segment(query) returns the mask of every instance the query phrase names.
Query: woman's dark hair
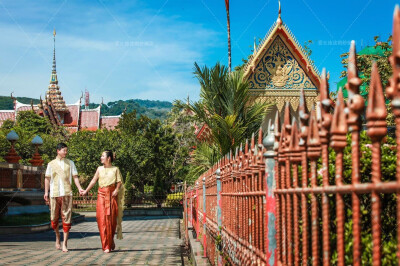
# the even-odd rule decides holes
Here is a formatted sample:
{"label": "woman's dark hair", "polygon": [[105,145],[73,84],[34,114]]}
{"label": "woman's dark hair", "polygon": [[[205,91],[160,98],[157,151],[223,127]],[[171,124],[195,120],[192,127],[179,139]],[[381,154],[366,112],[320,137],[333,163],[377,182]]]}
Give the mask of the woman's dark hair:
{"label": "woman's dark hair", "polygon": [[114,161],[115,157],[114,153],[110,150],[105,150],[104,152],[106,153],[106,157],[109,158],[110,158],[111,163]]}
{"label": "woman's dark hair", "polygon": [[64,143],[58,143],[56,147],[57,150],[60,150],[64,148],[67,148],[67,145]]}

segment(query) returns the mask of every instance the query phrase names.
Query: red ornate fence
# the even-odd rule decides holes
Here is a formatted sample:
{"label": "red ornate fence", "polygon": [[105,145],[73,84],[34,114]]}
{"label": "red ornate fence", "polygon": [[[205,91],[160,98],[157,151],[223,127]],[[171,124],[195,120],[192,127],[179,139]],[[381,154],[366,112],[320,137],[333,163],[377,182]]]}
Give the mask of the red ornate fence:
{"label": "red ornate fence", "polygon": [[0,164],[0,189],[5,190],[10,190],[19,189],[28,190],[30,189],[39,190],[44,188],[44,168],[41,166],[28,166],[17,164],[13,164],[2,162]]}
{"label": "red ornate fence", "polygon": [[[347,84],[348,98],[345,103],[341,89],[335,103],[329,97],[329,90],[325,70],[321,75],[320,104],[308,114],[303,91],[300,96],[299,123],[290,114],[290,105],[286,106],[282,125],[278,113],[273,126],[270,121],[267,133],[262,143],[263,134],[260,129],[257,141],[253,135],[250,143],[225,156],[212,168],[198,178],[195,186],[188,188],[185,194],[185,216],[188,226],[192,226],[195,234],[204,247],[204,256],[208,257],[211,263],[221,265],[227,262],[234,265],[265,264],[299,265],[362,264],[364,255],[369,254],[372,259],[365,262],[380,266],[385,260],[383,246],[389,241],[382,234],[383,227],[390,221],[397,232],[397,249],[397,261],[389,261],[393,264],[400,264],[400,11],[396,6],[393,27],[393,53],[390,58],[393,74],[386,89],[395,118],[397,151],[396,180],[390,180],[382,174],[382,165],[381,143],[387,134],[385,99],[376,63],[372,69],[367,109],[359,91],[361,81],[358,76],[355,45],[352,41],[349,55]],[[360,160],[363,155],[360,148],[361,117],[365,113],[367,134],[371,141],[371,178],[365,182],[365,176],[361,176],[361,168],[366,167]],[[383,205],[390,204],[381,200],[388,195],[394,197],[392,217],[382,215]],[[370,231],[370,241],[362,242],[362,235]],[[351,172],[351,178],[346,181],[344,171]],[[344,161],[346,148],[351,151]],[[351,140],[348,146],[347,136]]]}

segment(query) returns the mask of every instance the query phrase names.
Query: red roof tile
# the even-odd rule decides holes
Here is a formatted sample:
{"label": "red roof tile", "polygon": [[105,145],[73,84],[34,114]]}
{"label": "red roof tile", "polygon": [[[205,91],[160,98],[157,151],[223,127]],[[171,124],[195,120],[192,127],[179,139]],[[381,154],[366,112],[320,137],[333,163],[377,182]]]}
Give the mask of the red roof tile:
{"label": "red roof tile", "polygon": [[[16,101],[16,107],[15,105],[17,113],[20,111],[30,111],[32,110],[32,106],[29,104],[24,104],[18,101]],[[40,108],[36,105],[33,105],[33,108],[35,111],[39,109]]]}
{"label": "red roof tile", "polygon": [[115,129],[116,125],[117,126],[120,119],[120,116],[101,116],[101,121],[100,119],[101,128],[105,128],[111,130]]}
{"label": "red roof tile", "polygon": [[69,113],[65,113],[64,118],[64,126],[69,127],[76,127],[78,124],[79,114],[80,110],[80,106],[78,105],[67,105],[67,107],[69,111]]}
{"label": "red roof tile", "polygon": [[4,121],[9,119],[10,120],[15,121],[15,111],[13,110],[0,110],[0,126],[2,125]]}
{"label": "red roof tile", "polygon": [[87,130],[94,131],[98,129],[99,129],[100,109],[101,108],[95,108],[97,109],[85,110],[81,110],[80,128],[83,130]]}

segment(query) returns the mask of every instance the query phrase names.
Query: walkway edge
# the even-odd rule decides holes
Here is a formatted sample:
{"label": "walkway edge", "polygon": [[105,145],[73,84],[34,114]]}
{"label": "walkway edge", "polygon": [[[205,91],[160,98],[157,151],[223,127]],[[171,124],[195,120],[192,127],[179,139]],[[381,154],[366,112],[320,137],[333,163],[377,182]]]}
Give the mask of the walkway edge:
{"label": "walkway edge", "polygon": [[194,266],[207,266],[211,265],[208,260],[208,258],[203,257],[203,248],[200,242],[195,240],[193,236],[193,229],[189,228],[189,246],[191,254],[191,260]]}

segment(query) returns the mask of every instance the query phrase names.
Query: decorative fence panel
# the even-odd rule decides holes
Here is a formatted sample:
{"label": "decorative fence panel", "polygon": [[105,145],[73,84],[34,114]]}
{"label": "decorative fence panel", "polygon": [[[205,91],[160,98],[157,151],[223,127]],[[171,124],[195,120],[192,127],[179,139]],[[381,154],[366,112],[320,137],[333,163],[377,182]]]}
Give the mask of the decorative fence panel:
{"label": "decorative fence panel", "polygon": [[[225,156],[214,166],[197,179],[195,187],[188,187],[185,197],[188,221],[196,232],[198,241],[202,241],[204,252],[212,264],[219,265],[227,263],[238,265],[258,264],[263,265],[322,265],[400,264],[400,11],[396,6],[393,25],[393,53],[390,59],[393,73],[385,93],[390,98],[396,126],[396,145],[392,149],[397,161],[388,159],[390,151],[382,154],[383,149],[391,144],[381,142],[387,138],[387,108],[377,66],[373,63],[367,108],[359,88],[362,82],[358,75],[355,45],[352,41],[348,59],[347,84],[348,100],[344,100],[341,88],[334,103],[329,97],[329,90],[325,69],[321,74],[320,103],[309,112],[306,107],[304,91],[299,95],[299,117],[291,117],[289,103],[286,107],[281,125],[278,112],[273,125],[270,121],[265,138],[260,129],[257,140],[253,135],[250,143]],[[361,145],[362,121],[365,117],[369,144]],[[384,160],[391,162],[384,176],[382,164]],[[396,177],[393,172],[396,163]]]}
{"label": "decorative fence panel", "polygon": [[17,164],[1,162],[0,165],[0,188],[3,190],[11,190],[15,189],[30,190],[39,190],[44,188],[44,168],[41,166],[28,166]]}
{"label": "decorative fence panel", "polygon": [[[183,192],[174,193],[163,195],[154,195],[151,193],[141,193],[139,192],[134,194],[128,195],[125,196],[125,204],[127,208],[182,208],[183,204]],[[95,210],[97,202],[97,192],[86,196],[81,196],[77,194],[73,196],[73,208],[79,211],[79,210],[84,211]]]}

